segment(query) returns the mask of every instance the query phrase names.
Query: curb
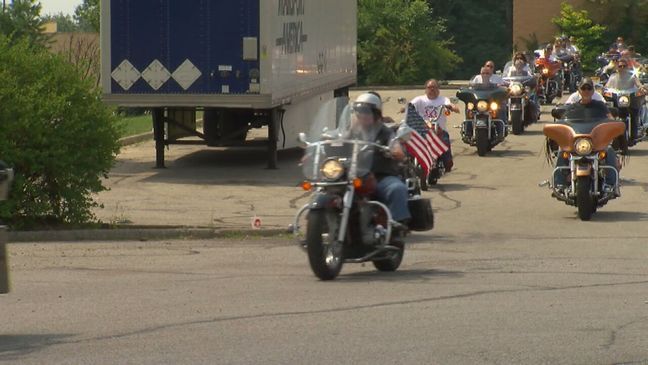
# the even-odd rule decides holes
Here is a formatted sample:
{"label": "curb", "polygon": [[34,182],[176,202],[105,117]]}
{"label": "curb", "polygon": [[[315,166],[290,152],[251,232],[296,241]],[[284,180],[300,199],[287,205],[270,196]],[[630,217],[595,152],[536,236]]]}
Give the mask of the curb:
{"label": "curb", "polygon": [[8,243],[31,243],[64,242],[103,241],[138,241],[161,240],[191,240],[225,238],[235,236],[258,237],[270,237],[289,233],[288,229],[270,229],[260,230],[244,229],[238,230],[234,229],[186,228],[130,228],[71,230],[51,231],[19,231],[7,232]]}

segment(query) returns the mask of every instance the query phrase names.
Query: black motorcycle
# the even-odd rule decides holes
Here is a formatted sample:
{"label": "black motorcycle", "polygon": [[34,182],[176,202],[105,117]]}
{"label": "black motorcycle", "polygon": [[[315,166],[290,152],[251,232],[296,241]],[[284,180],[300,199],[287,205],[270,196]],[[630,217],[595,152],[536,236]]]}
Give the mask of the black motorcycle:
{"label": "black motorcycle", "polygon": [[536,96],[537,76],[513,76],[504,78],[504,81],[508,83],[509,99],[508,103],[509,109],[509,123],[512,128],[513,135],[519,135],[523,133],[525,127],[538,121],[539,117],[539,108],[535,100]]}
{"label": "black motorcycle", "polygon": [[479,85],[475,85],[469,88],[463,88],[457,92],[457,98],[466,103],[466,119],[462,124],[461,131],[462,141],[467,144],[477,147],[478,156],[484,156],[494,147],[505,140],[508,133],[508,128],[504,120],[500,119],[501,112],[501,108],[505,107],[508,99],[508,89],[494,86],[490,87],[484,87]]}
{"label": "black motorcycle", "polygon": [[[389,154],[390,148],[373,143],[370,134],[362,137],[350,132],[354,124],[351,120],[351,106],[346,107],[338,130],[325,132],[314,142],[309,142],[305,134],[300,135],[301,141],[306,144],[306,154],[302,162],[305,179],[302,188],[313,193],[311,201],[300,209],[291,228],[300,239],[300,244],[307,253],[312,272],[321,280],[332,280],[338,276],[344,263],[362,263],[371,261],[378,271],[396,271],[401,264],[405,249],[403,235],[408,231],[426,231],[432,229],[434,221],[431,202],[416,193],[416,181],[405,180],[410,190],[409,208],[413,218],[407,227],[393,220],[391,213],[386,205],[374,199],[378,181],[371,171],[373,156],[378,153]],[[396,140],[405,141],[411,136],[411,130],[405,127],[400,129]],[[302,218],[306,218],[305,231],[301,230]]]}
{"label": "black motorcycle", "polygon": [[626,125],[626,130],[624,136],[622,136],[623,140],[619,139],[614,144],[615,149],[626,153],[624,146],[630,147],[643,140],[646,135],[646,129],[648,126],[648,108],[643,90],[634,87],[632,88],[623,90],[611,88],[605,88],[603,94],[609,106],[618,109],[619,117]]}

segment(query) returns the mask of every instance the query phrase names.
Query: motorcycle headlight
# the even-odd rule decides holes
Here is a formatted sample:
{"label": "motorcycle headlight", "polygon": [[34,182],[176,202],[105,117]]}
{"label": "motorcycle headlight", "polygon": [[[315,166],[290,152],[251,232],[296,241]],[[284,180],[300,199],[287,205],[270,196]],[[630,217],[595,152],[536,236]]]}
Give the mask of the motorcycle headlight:
{"label": "motorcycle headlight", "polygon": [[486,112],[488,109],[488,102],[482,100],[477,103],[477,110],[480,112]]}
{"label": "motorcycle headlight", "polygon": [[588,155],[591,154],[593,146],[591,141],[588,139],[578,139],[575,144],[575,149],[576,153],[582,156]]}
{"label": "motorcycle headlight", "polygon": [[467,105],[467,109],[470,110],[474,110],[475,106],[474,103],[470,102]]}
{"label": "motorcycle headlight", "polygon": [[490,105],[490,109],[493,111],[497,111],[499,108],[499,104],[496,102],[492,102]]}
{"label": "motorcycle headlight", "polygon": [[321,167],[321,171],[325,178],[332,180],[336,180],[340,178],[344,173],[344,167],[339,161],[334,159],[330,159],[325,162]]}
{"label": "motorcycle headlight", "polygon": [[512,84],[510,87],[510,91],[511,95],[517,96],[521,95],[524,89],[523,88],[521,84]]}
{"label": "motorcycle headlight", "polygon": [[542,73],[544,75],[548,75],[549,73],[549,69],[547,68],[543,68]]}
{"label": "motorcycle headlight", "polygon": [[619,107],[628,107],[630,104],[630,98],[627,96],[620,96],[618,102]]}

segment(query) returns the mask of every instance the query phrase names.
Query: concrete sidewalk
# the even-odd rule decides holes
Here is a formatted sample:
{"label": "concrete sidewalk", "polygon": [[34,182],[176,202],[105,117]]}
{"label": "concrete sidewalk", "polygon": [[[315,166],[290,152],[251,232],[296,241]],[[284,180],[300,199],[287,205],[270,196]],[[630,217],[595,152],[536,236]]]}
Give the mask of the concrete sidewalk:
{"label": "concrete sidewalk", "polygon": [[[116,166],[111,172],[105,183],[111,190],[99,194],[97,198],[104,208],[95,210],[98,218],[107,223],[199,227],[222,229],[250,229],[255,216],[261,219],[263,229],[285,228],[290,224],[297,209],[306,203],[309,195],[298,187],[303,178],[298,162],[302,155],[300,150],[280,151],[278,170],[265,170],[266,156],[264,151],[239,149],[208,148],[203,146],[172,146],[166,151],[167,169],[154,169],[154,142],[148,141],[123,147]],[[384,99],[389,100],[385,105],[385,114],[400,119],[398,112],[401,106],[396,101],[398,97],[413,98],[423,90],[381,90]],[[454,90],[448,90],[443,93],[449,96],[454,95]],[[361,92],[354,90],[352,97]]]}

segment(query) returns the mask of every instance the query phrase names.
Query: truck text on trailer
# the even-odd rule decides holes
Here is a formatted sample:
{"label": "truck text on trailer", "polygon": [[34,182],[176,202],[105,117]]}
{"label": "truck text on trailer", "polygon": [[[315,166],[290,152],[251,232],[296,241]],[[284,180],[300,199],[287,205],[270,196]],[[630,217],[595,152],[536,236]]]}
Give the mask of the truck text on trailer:
{"label": "truck text on trailer", "polygon": [[[268,166],[275,169],[277,162],[277,149],[297,147],[297,133],[308,130],[311,118],[325,102],[339,96],[348,96],[348,87],[356,83],[357,6],[355,1],[338,0],[101,0],[102,87],[104,100],[112,104],[127,107],[146,107],[151,109],[156,147],[156,167],[164,167],[164,147],[173,144],[202,144],[215,147],[246,146],[262,146],[268,149]],[[267,141],[245,140],[252,128],[267,128]],[[197,129],[196,110],[203,110],[203,130]]]}

